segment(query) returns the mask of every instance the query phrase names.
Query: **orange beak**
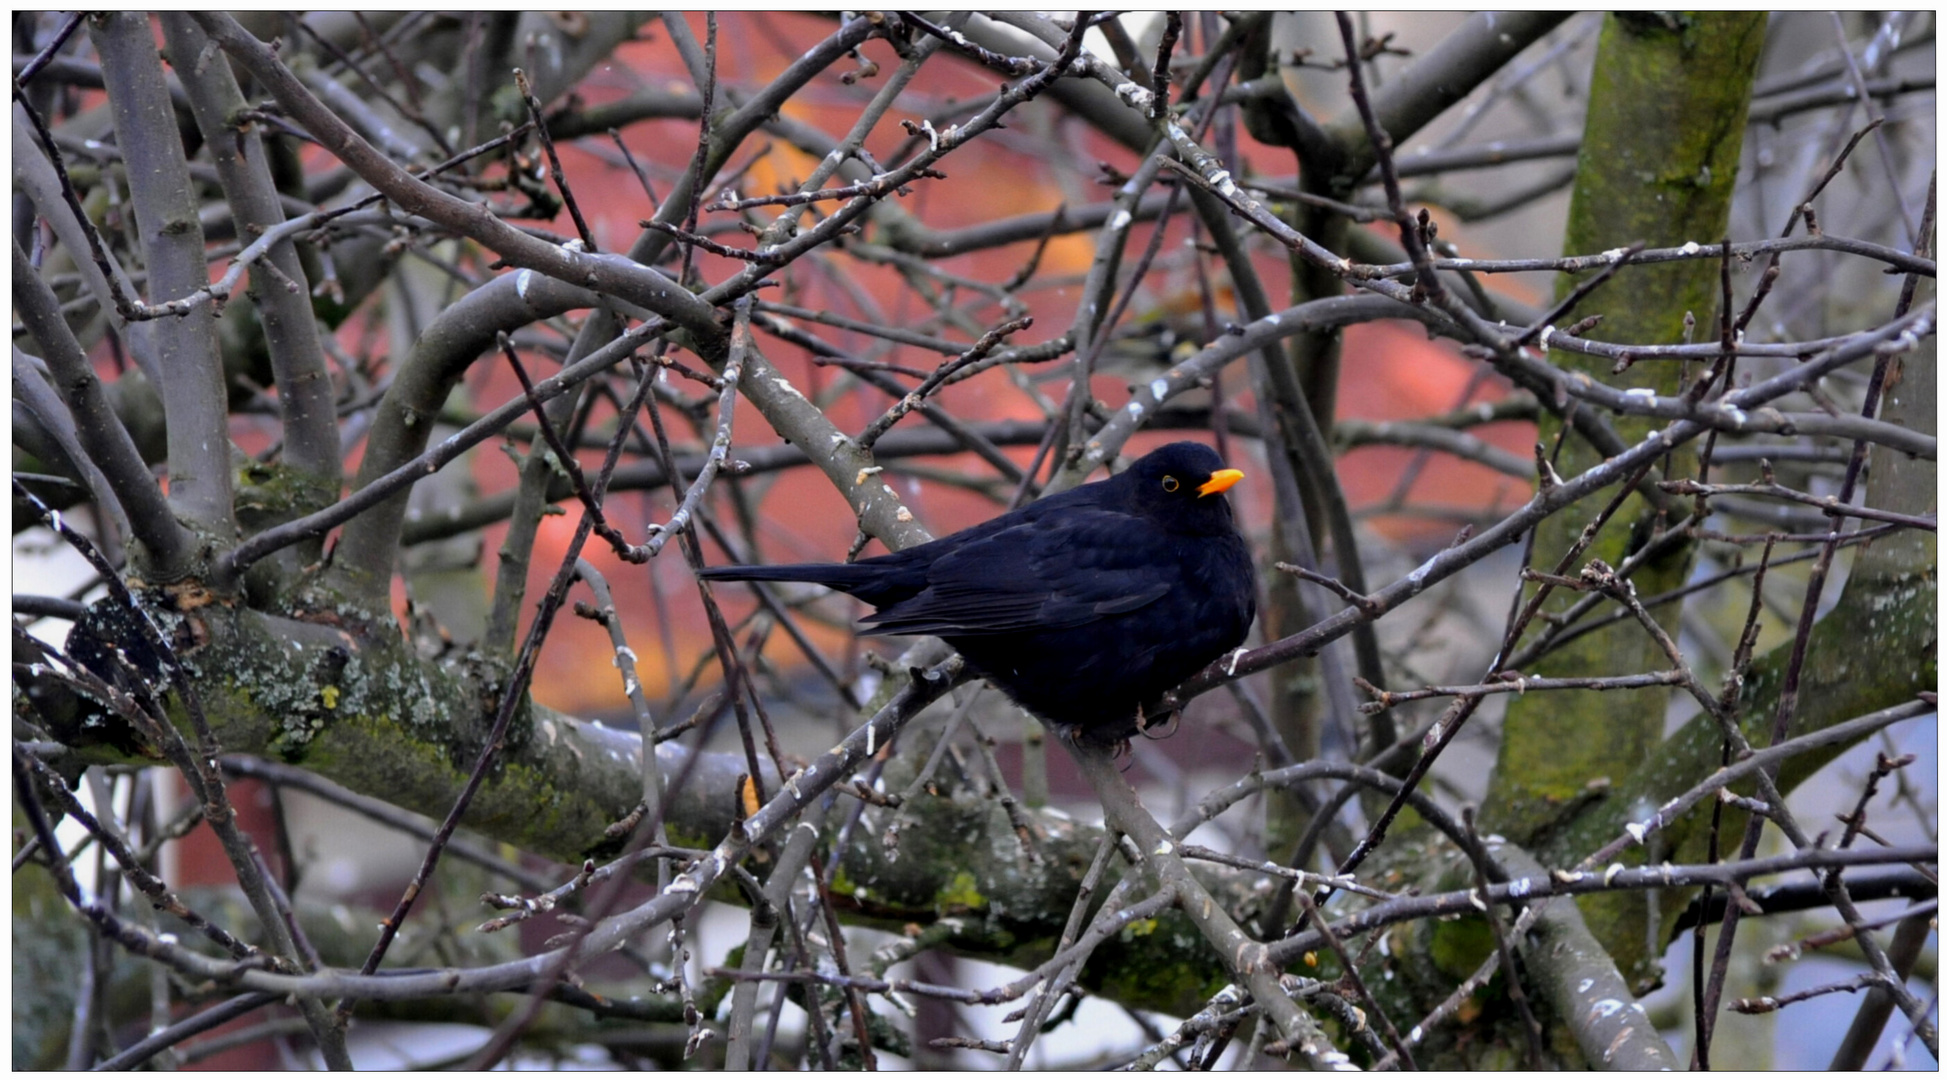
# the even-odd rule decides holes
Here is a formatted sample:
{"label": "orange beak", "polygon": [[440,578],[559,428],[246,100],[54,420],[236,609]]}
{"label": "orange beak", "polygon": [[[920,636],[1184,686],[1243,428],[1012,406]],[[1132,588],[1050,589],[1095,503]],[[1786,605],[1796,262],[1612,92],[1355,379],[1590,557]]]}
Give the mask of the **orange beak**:
{"label": "orange beak", "polygon": [[1199,496],[1207,496],[1222,493],[1244,478],[1245,473],[1236,469],[1222,469],[1212,474],[1209,480],[1198,488]]}

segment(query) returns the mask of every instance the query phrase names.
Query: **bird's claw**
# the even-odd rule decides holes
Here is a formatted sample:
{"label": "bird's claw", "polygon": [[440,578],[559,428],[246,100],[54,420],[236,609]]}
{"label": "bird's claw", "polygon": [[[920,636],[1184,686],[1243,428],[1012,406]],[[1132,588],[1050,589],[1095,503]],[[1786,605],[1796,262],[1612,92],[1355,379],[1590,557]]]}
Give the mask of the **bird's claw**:
{"label": "bird's claw", "polygon": [[[1138,704],[1135,718],[1137,733],[1149,739],[1163,739],[1174,735],[1180,723],[1181,709],[1166,706],[1161,712],[1159,719],[1153,723],[1143,706]],[[1152,729],[1159,733],[1152,735]]]}

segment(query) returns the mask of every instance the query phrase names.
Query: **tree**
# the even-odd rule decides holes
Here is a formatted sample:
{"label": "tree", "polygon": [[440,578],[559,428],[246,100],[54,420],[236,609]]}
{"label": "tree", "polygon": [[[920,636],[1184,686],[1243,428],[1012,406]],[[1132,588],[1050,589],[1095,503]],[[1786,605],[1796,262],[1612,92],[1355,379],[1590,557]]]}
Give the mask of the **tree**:
{"label": "tree", "polygon": [[[136,1064],[280,1002],[326,1064],[352,1065],[361,1021],[438,1016],[482,1023],[474,1065],[545,1046],[604,1044],[620,1061],[1017,1063],[1086,996],[1119,1003],[1153,1029],[1145,1045],[1078,1051],[1122,1063],[1680,1064],[1644,1011],[1616,1006],[1656,984],[1673,935],[1695,935],[1694,1010],[1667,1023],[1701,1063],[1763,916],[1815,908],[1858,945],[1863,1003],[1834,1063],[1860,1066],[1890,1013],[1937,1053],[1932,1006],[1908,987],[1933,901],[1858,906],[1933,890],[1931,806],[1908,844],[1882,820],[1919,804],[1897,744],[1855,792],[1836,842],[1784,798],[1842,751],[1932,712],[1936,687],[1932,157],[1930,21],[1816,16],[1482,14],[1390,33],[1364,16],[699,16],[416,14],[256,17],[18,15],[15,24],[15,522],[85,553],[95,575],[67,597],[15,591],[16,974],[81,970],[78,986],[15,998],[15,1065]],[[696,566],[909,546],[1013,502],[1079,484],[1188,429],[1262,481],[1241,498],[1262,572],[1261,635],[1175,692],[1185,731],[1126,760],[1066,743],[977,685],[936,640],[857,646],[852,608],[809,590],[707,587]],[[423,838],[413,883],[350,933],[308,907],[300,854],[245,826],[237,783],[314,792]],[[1144,807],[1123,768],[1200,754],[1226,778],[1165,821]],[[1452,409],[1356,417],[1382,348],[1411,358],[1401,386],[1451,376]],[[229,893],[170,878],[158,856],[200,820],[230,866]],[[1049,805],[1068,757],[1104,810],[1098,826]],[[699,959],[699,923],[725,906],[746,908],[732,955]],[[633,730],[541,704],[595,700],[625,690]],[[1004,1041],[964,1037],[969,1008],[1021,1008]],[[954,975],[954,956],[1014,965],[1013,982]],[[784,747],[820,722],[839,736],[824,753]],[[1453,765],[1471,741],[1499,752],[1492,770]],[[1384,498],[1348,483],[1362,468],[1391,474]],[[504,912],[476,930],[473,893]],[[1461,586],[1500,591],[1471,613]]]}

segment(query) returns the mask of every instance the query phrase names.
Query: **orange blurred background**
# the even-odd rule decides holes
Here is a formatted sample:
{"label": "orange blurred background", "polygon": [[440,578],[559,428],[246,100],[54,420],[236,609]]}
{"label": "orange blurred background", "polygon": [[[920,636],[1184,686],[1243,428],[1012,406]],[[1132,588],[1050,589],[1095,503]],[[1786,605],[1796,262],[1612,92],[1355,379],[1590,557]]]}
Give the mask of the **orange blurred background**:
{"label": "orange blurred background", "polygon": [[[949,229],[1108,198],[1112,189],[1094,181],[1101,161],[1126,174],[1138,165],[1134,154],[1066,117],[1051,135],[1073,148],[1073,159],[1057,163],[1005,130],[991,133],[940,163],[948,179],[917,182],[897,206],[934,229]],[[1346,331],[1338,415],[1375,420],[1423,417],[1457,408],[1475,366],[1415,326],[1371,323]],[[623,565],[597,540],[583,551],[609,578],[650,699],[666,692],[670,678],[646,574],[661,574],[678,662],[687,668],[710,642],[691,576],[673,545],[648,569]],[[837,252],[820,255],[824,268],[794,265],[759,296],[862,319],[910,327],[933,314],[895,269]],[[770,560],[840,560],[855,536],[855,519],[818,472],[803,468],[764,477],[762,556]],[[533,686],[537,700],[565,711],[600,714],[627,710],[605,630],[564,614],[544,648]],[[626,250],[655,206],[606,138],[562,147],[568,180],[602,250]],[[761,86],[833,29],[830,21],[798,13],[724,13],[719,22],[719,79],[731,86]],[[1015,346],[1044,342],[1068,328],[1096,238],[1087,230],[1055,238],[1047,247],[1034,279],[1020,293],[1036,323],[1009,339]],[[604,104],[646,87],[690,88],[691,80],[661,26],[652,23],[581,85],[585,103]],[[849,63],[820,76],[783,106],[782,115],[841,138],[899,60],[876,38],[862,49],[882,74],[845,86],[839,76]],[[1474,464],[1434,454],[1409,494],[1412,500],[1460,510],[1523,497],[1509,478]],[[773,135],[759,134],[734,156],[723,175],[743,171],[735,186],[743,197],[794,190],[817,160]],[[662,193],[695,151],[695,122],[657,119],[631,124],[621,135]],[[1000,370],[946,388],[935,400],[957,417],[1039,419],[1040,411]],[[944,535],[997,513],[994,503],[965,490],[899,478],[901,496],[934,535]],[[1413,450],[1368,446],[1345,454],[1338,470],[1354,510],[1387,498]],[[944,52],[927,64],[902,100],[939,106],[993,92],[994,75]],[[526,617],[556,571],[581,511],[570,500],[567,514],[544,519],[532,559]],[[1026,242],[939,259],[939,270],[984,282],[1004,282],[1018,272],[1036,245]],[[759,348],[806,394],[814,397],[840,374],[813,364],[802,349],[759,333]],[[633,531],[667,518],[675,502],[667,490],[613,494],[608,502],[618,523]],[[1393,516],[1366,523],[1387,540],[1418,546],[1443,543],[1455,532],[1452,522]],[[521,393],[505,362],[486,356],[466,381],[477,407],[490,408]],[[868,387],[848,393],[829,409],[834,423],[855,433],[891,403],[883,393]],[[1293,169],[1290,152],[1252,141],[1239,125],[1238,147],[1250,173],[1277,176]],[[484,447],[470,458],[481,491],[501,491],[515,483],[515,467],[505,454]],[[1232,494],[1248,526],[1263,527],[1269,516],[1269,486],[1261,470]],[[739,402],[733,450],[780,442],[754,408]],[[908,136],[897,121],[923,117],[895,108],[866,141],[867,150],[885,161]],[[1274,304],[1288,295],[1289,272],[1281,254],[1266,249],[1257,262]],[[1531,425],[1501,424],[1475,430],[1481,437],[1522,454],[1533,439]],[[1243,365],[1233,365],[1223,381],[1231,408],[1252,408]],[[877,359],[930,371],[942,356],[898,346]],[[1128,399],[1128,379],[1099,374],[1093,392],[1113,409]],[[810,327],[838,347],[866,353],[869,340],[831,326]],[[742,268],[733,260],[699,253],[703,279],[714,282]],[[808,622],[805,629],[830,656],[844,651],[844,633]],[[1183,252],[1191,216],[1179,210],[1161,252]],[[505,524],[488,528],[481,572],[488,583]],[[1150,238],[1152,225],[1137,224],[1122,262],[1125,274]],[[803,661],[781,633],[767,654],[780,666]],[[1137,437],[1130,453],[1196,433],[1158,432]],[[733,620],[751,604],[741,590],[719,591]],[[972,455],[926,461],[949,468],[978,465]],[[1505,391],[1490,379],[1470,399],[1493,400]],[[1041,123],[1025,110],[1016,110],[1009,128]],[[1149,295],[1164,293],[1164,273],[1151,269]],[[565,233],[572,228],[564,213],[542,227]],[[1016,446],[1009,454],[1025,467],[1034,448]],[[1002,319],[992,304],[978,314],[989,325]],[[1066,382],[1055,381],[1042,391],[1059,401]],[[609,422],[613,413],[599,406],[590,425]],[[691,29],[703,41],[703,18],[690,15]],[[879,311],[860,308],[858,293],[871,297]],[[1454,236],[1461,226],[1442,220],[1442,235]],[[584,465],[598,466],[601,454],[587,451]],[[749,242],[732,232],[721,243]],[[694,439],[678,424],[673,437]]]}

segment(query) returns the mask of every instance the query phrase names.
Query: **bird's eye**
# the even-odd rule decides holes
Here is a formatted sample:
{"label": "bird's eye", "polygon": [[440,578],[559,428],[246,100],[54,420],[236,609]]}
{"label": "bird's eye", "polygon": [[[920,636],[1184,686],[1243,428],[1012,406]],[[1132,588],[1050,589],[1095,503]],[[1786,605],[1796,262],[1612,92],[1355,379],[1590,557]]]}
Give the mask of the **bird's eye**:
{"label": "bird's eye", "polygon": [[1165,476],[1160,483],[1164,491],[1172,493],[1176,492],[1180,486],[1179,482],[1174,476]]}

